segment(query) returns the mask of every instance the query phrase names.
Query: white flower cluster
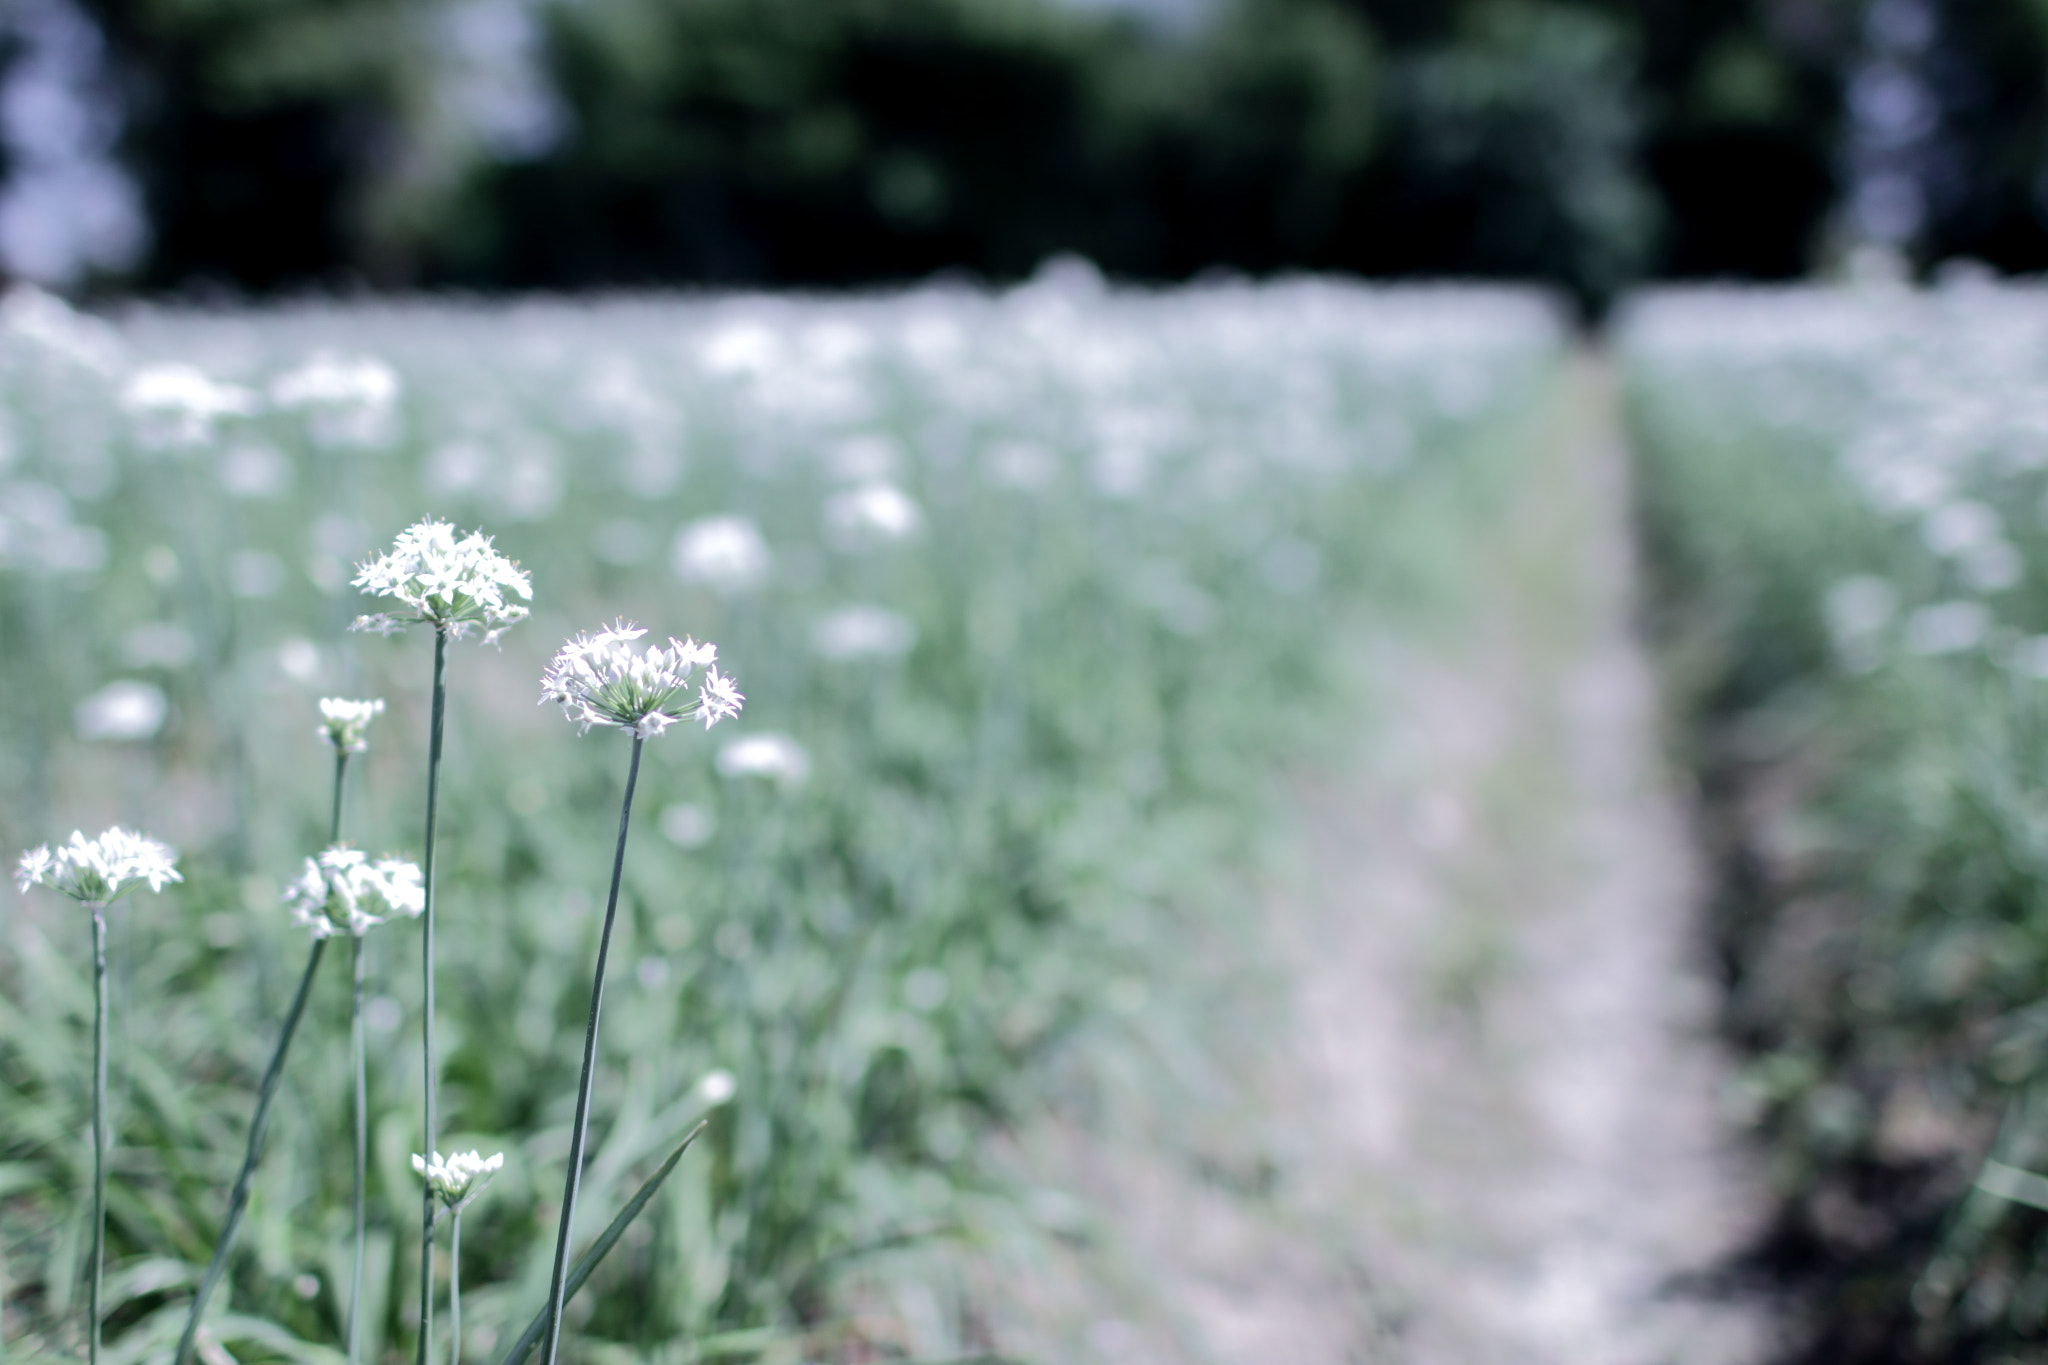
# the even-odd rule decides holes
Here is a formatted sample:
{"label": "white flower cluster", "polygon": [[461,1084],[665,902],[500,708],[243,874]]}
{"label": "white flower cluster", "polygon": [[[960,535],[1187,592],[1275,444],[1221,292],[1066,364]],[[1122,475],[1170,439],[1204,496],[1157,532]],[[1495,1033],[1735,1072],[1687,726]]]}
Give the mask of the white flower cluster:
{"label": "white flower cluster", "polygon": [[761,733],[734,740],[722,748],[716,757],[716,767],[721,776],[730,779],[758,777],[772,780],[785,787],[799,786],[807,779],[811,766],[809,756],[801,746],[787,736],[773,733]]}
{"label": "white flower cluster", "polygon": [[447,1208],[456,1209],[478,1193],[505,1163],[502,1152],[485,1158],[477,1150],[466,1153],[455,1153],[443,1158],[437,1151],[430,1160],[418,1154],[411,1155],[413,1169],[422,1176],[434,1194]]}
{"label": "white flower cluster", "polygon": [[183,881],[175,866],[175,851],[167,846],[135,832],[114,826],[92,841],[75,830],[68,844],[43,845],[22,854],[15,877],[22,892],[37,884],[50,887],[82,903],[104,906],[141,882],[147,882],[152,891],[159,891],[164,883]]}
{"label": "white flower cluster", "polygon": [[385,709],[383,699],[355,700],[336,698],[324,698],[318,701],[323,720],[314,732],[338,752],[354,753],[367,751],[367,727],[374,718]]}
{"label": "white flower cluster", "polygon": [[305,860],[302,874],[287,886],[282,899],[291,911],[294,922],[308,929],[315,941],[344,933],[359,937],[394,915],[418,916],[424,908],[424,891],[420,869],[408,860],[389,858],[370,863],[360,851],[339,844]]}
{"label": "white flower cluster", "polygon": [[[715,668],[716,646],[670,637],[667,648],[656,645],[636,653],[632,644],[647,631],[622,619],[593,635],[579,634],[566,642],[543,673],[541,703],[558,702],[569,719],[580,724],[584,732],[597,725],[622,727],[638,739],[652,738],[680,719],[701,719],[707,730],[718,721],[737,715],[744,699],[730,680]],[[687,698],[692,670],[702,664],[707,671],[694,699]]]}
{"label": "white flower cluster", "polygon": [[754,523],[741,516],[723,515],[701,519],[684,526],[678,533],[672,549],[671,568],[684,583],[703,584],[723,592],[736,592],[760,585],[770,574],[774,560],[765,540]]}
{"label": "white flower cluster", "polygon": [[459,639],[481,626],[484,643],[493,644],[504,631],[529,615],[528,607],[507,600],[509,594],[530,601],[531,579],[513,561],[492,549],[492,539],[477,532],[458,539],[452,524],[428,518],[399,533],[391,552],[360,566],[352,585],[369,594],[396,599],[406,610],[360,616],[351,628],[390,635],[411,624],[429,624]]}
{"label": "white flower cluster", "polygon": [[314,440],[327,447],[367,447],[385,443],[392,436],[400,386],[397,374],[383,361],[367,356],[348,357],[322,352],[275,380],[270,387],[271,401],[281,409],[307,412]]}
{"label": "white flower cluster", "polygon": [[144,444],[153,449],[182,449],[204,444],[213,438],[217,423],[227,417],[252,415],[259,405],[255,395],[235,385],[218,382],[190,364],[166,363],[144,367],[133,375],[121,393],[121,407],[135,419]]}

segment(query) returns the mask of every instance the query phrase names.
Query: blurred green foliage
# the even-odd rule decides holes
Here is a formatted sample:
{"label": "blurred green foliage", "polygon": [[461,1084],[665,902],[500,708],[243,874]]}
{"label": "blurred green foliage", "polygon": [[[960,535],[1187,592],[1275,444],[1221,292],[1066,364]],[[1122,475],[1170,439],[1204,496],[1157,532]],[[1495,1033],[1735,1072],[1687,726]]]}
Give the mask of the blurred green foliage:
{"label": "blurred green foliage", "polygon": [[1622,332],[1659,629],[1680,720],[1679,757],[1698,776],[1717,879],[1712,935],[1730,992],[1723,1021],[1748,1061],[1727,1099],[1764,1134],[1781,1208],[1752,1268],[1793,1292],[1797,1360],[1818,1362],[1985,1362],[2021,1359],[2048,1322],[2048,1211],[1977,1187],[2002,1167],[2048,1168],[2048,787],[2048,535],[2039,516],[2048,483],[2034,435],[2031,380],[2048,352],[2048,316],[2036,291],[1961,281],[1935,295],[1897,289],[1652,296]]}
{"label": "blurred green foliage", "polygon": [[1204,23],[1167,29],[1110,8],[1031,0],[431,0],[81,0],[104,27],[131,109],[125,153],[144,181],[155,237],[133,281],[151,288],[341,286],[565,287],[656,282],[839,282],[916,277],[947,268],[1017,279],[1055,251],[1078,252],[1118,276],[1180,280],[1214,267],[1263,272],[1295,268],[1547,278],[1594,306],[1645,272],[1797,274],[1810,262],[1831,192],[1838,68],[1855,43],[1854,6],[1818,7],[1796,24],[1762,0],[1654,7],[1541,0],[1219,0]]}
{"label": "blurred green foliage", "polygon": [[[712,1126],[577,1302],[577,1360],[957,1358],[990,1349],[989,1312],[1047,1237],[1087,1238],[1089,1220],[983,1161],[983,1147],[1044,1113],[1106,1043],[1170,1081],[1201,1045],[1173,1034],[1177,955],[1249,911],[1219,888],[1264,823],[1275,765],[1316,736],[1352,614],[1395,622],[1466,590],[1463,546],[1511,502],[1513,437],[1557,357],[1557,319],[1530,295],[1374,292],[1322,283],[1117,295],[1074,265],[1000,298],[940,287],[894,297],[130,314],[117,331],[20,295],[0,317],[0,404],[11,454],[0,487],[0,848],[123,820],[180,845],[185,885],[117,911],[109,1360],[162,1360],[219,1220],[265,1050],[305,951],[277,891],[324,835],[327,770],[312,703],[326,693],[388,698],[355,785],[347,832],[370,851],[418,852],[428,641],[350,636],[345,567],[428,510],[485,528],[534,576],[534,616],[492,650],[455,648],[440,833],[438,980],[444,1150],[506,1151],[507,1168],[464,1220],[464,1315],[470,1359],[494,1358],[541,1302],[626,744],[535,706],[540,669],[563,636],[620,615],[713,641],[748,700],[738,723],[650,743],[627,858],[584,1194],[590,1234],[707,1109]],[[0,1258],[10,1357],[75,1355],[90,991],[73,907],[7,891],[0,959]],[[334,1361],[348,1256],[347,981],[323,979],[297,1041],[215,1333],[243,1360]],[[408,1357],[418,1071],[418,932],[402,923],[372,932],[372,1362]],[[248,410],[195,422],[136,406],[137,380],[169,362],[247,387]],[[170,716],[124,742],[77,732],[78,706],[112,678],[162,689]],[[388,366],[399,386],[296,408],[280,380],[334,349]],[[775,778],[720,770],[734,734],[796,743],[809,771]],[[768,558],[731,554],[735,524],[754,527]],[[729,517],[722,560],[693,536]]]}

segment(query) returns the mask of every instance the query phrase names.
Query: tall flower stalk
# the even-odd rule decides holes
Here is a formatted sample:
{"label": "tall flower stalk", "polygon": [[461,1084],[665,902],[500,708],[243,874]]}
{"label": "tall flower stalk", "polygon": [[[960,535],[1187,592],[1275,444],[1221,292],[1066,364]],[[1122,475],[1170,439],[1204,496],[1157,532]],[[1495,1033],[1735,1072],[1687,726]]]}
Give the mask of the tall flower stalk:
{"label": "tall flower stalk", "polygon": [[[285,1061],[329,939],[344,931],[354,936],[359,955],[361,935],[389,914],[418,914],[422,900],[419,870],[407,861],[387,858],[371,864],[360,852],[335,842],[318,856],[306,859],[302,875],[285,889],[284,900],[297,924],[309,931],[312,941],[308,959],[263,1077],[241,1167],[231,1193],[228,1214],[189,1314],[175,1359],[181,1365],[190,1357],[208,1300],[223,1273],[246,1206]],[[382,703],[339,703],[356,709],[338,717],[324,701],[322,733],[337,750],[331,835],[339,835],[347,762],[351,753],[366,747],[362,732]]]}
{"label": "tall flower stalk", "polygon": [[[417,624],[430,625],[435,633],[423,863],[423,1124],[426,1150],[436,1149],[438,1071],[435,1045],[435,920],[433,899],[439,775],[444,741],[446,698],[445,675],[447,642],[480,631],[483,643],[495,644],[504,631],[529,615],[530,579],[514,562],[493,550],[491,539],[477,532],[459,538],[451,524],[428,518],[399,533],[390,552],[360,566],[353,584],[364,592],[392,600],[397,609],[358,617],[351,628],[388,635]],[[436,1208],[431,1190],[422,1190],[418,1365],[425,1365],[432,1332],[432,1249]]]}
{"label": "tall flower stalk", "polygon": [[504,1163],[502,1152],[485,1159],[477,1150],[442,1158],[438,1152],[430,1160],[415,1153],[412,1158],[414,1169],[424,1180],[429,1196],[437,1199],[449,1215],[451,1226],[450,1278],[450,1365],[459,1365],[462,1346],[460,1292],[460,1216],[465,1207],[477,1197]]}
{"label": "tall flower stalk", "polygon": [[[568,1255],[584,1156],[607,961],[615,921],[633,796],[645,740],[681,720],[701,720],[707,728],[738,713],[744,698],[715,667],[716,646],[670,637],[668,647],[651,646],[637,653],[632,644],[647,632],[623,619],[593,635],[580,634],[566,642],[542,675],[542,703],[557,702],[585,734],[595,725],[625,729],[633,741],[591,993],[566,1178],[546,1312],[543,1365],[555,1365],[568,1272]],[[706,671],[692,698],[691,674],[700,664]]]}
{"label": "tall flower stalk", "polygon": [[36,885],[51,887],[86,907],[91,914],[94,964],[93,1086],[92,1091],[93,1195],[87,1335],[89,1365],[97,1365],[101,1336],[101,1306],[104,1262],[107,1060],[106,909],[117,897],[145,882],[154,893],[166,883],[181,881],[171,848],[141,835],[114,826],[90,842],[75,830],[68,844],[40,846],[23,854],[17,867],[17,884],[23,892]]}
{"label": "tall flower stalk", "polygon": [[[353,1153],[352,1180],[353,1243],[345,1338],[347,1365],[357,1365],[359,1354],[360,1309],[366,1236],[367,1090],[366,1077],[366,1040],[362,1015],[365,977],[364,934],[351,932],[351,1048]],[[355,701],[331,697],[320,701],[322,721],[317,733],[335,752],[334,794],[329,846],[340,845],[345,775],[350,755],[367,750],[367,726],[384,708],[383,700]]]}

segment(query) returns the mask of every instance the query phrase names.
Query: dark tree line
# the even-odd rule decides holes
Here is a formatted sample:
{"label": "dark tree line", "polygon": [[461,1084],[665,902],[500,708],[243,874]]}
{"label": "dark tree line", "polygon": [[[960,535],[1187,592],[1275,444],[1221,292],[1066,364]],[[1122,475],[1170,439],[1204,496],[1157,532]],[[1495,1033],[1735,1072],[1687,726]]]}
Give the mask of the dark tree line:
{"label": "dark tree line", "polygon": [[[1212,268],[1539,276],[1596,303],[1645,275],[1795,276],[1828,253],[1842,190],[1843,91],[1870,16],[1863,0],[1226,0],[1209,25],[1166,33],[1125,15],[1021,0],[81,0],[106,35],[128,111],[123,153],[144,187],[153,245],[129,283],[156,290],[215,285],[250,291],[343,285],[514,288],[705,282],[829,283],[910,277],[948,268],[1011,279],[1055,251],[1080,251],[1117,276],[1178,280]],[[1941,104],[1931,220],[1914,245],[1928,260],[1969,252],[2010,270],[2048,264],[2041,128],[2048,113],[2048,7],[2026,0],[1924,0],[1938,16],[1930,77]]]}

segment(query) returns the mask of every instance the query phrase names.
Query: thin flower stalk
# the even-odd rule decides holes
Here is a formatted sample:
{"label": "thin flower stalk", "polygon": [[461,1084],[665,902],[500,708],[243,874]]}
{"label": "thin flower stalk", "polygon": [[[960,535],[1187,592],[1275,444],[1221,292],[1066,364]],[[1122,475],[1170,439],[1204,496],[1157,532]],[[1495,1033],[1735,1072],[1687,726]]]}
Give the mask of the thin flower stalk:
{"label": "thin flower stalk", "polygon": [[[431,1152],[436,1144],[438,1073],[435,1043],[435,921],[433,896],[439,777],[445,728],[447,642],[481,630],[482,643],[495,644],[503,632],[529,615],[530,578],[478,531],[459,538],[451,524],[428,518],[399,533],[390,552],[361,565],[353,586],[397,604],[395,609],[358,617],[351,629],[390,635],[414,624],[430,625],[435,633],[425,832],[423,843],[424,901],[422,917],[424,1146]],[[418,1365],[425,1365],[432,1332],[432,1250],[435,1210],[431,1193],[422,1193]]]}
{"label": "thin flower stalk", "polygon": [[[295,922],[309,930],[312,940],[308,960],[260,1086],[244,1159],[232,1192],[227,1218],[190,1312],[175,1360],[181,1365],[188,1359],[210,1295],[223,1273],[246,1205],[283,1067],[328,941],[344,931],[358,940],[370,928],[392,914],[417,914],[424,900],[418,869],[399,859],[384,859],[372,864],[358,852],[337,843],[305,862],[304,870],[283,895]],[[336,786],[329,832],[339,833],[348,756],[363,746],[336,740]]]}
{"label": "thin flower stalk", "polygon": [[550,1282],[548,1315],[542,1359],[545,1365],[555,1365],[559,1343],[569,1249],[585,1147],[606,968],[615,918],[633,795],[645,740],[635,734],[623,799],[611,880],[594,973],[572,1131],[567,1175]]}
{"label": "thin flower stalk", "polygon": [[[367,1094],[366,1073],[366,1041],[363,1019],[365,972],[364,933],[351,932],[351,1049],[353,1153],[352,1182],[353,1243],[345,1338],[347,1365],[357,1365],[359,1354],[361,1298],[366,1239]],[[355,753],[367,751],[367,726],[386,708],[382,699],[362,700],[324,698],[319,705],[323,720],[315,733],[335,751],[335,767],[329,846],[340,845],[343,811],[344,781],[349,759]]]}
{"label": "thin flower stalk", "polygon": [[[621,728],[633,741],[591,993],[565,1185],[545,1316],[544,1365],[556,1365],[569,1268],[568,1256],[584,1157],[607,963],[616,916],[632,803],[645,740],[683,719],[701,719],[707,729],[738,712],[744,698],[714,666],[716,646],[671,638],[668,646],[635,651],[634,644],[646,631],[623,620],[593,635],[580,634],[567,641],[543,674],[541,702],[556,702],[586,733],[593,725]],[[691,671],[701,664],[707,671],[694,699],[687,696]]]}
{"label": "thin flower stalk", "polygon": [[458,1153],[444,1159],[436,1152],[431,1161],[416,1154],[412,1158],[414,1168],[423,1178],[429,1194],[439,1199],[448,1212],[451,1225],[450,1285],[450,1365],[460,1365],[462,1343],[460,1296],[460,1217],[465,1207],[478,1196],[504,1163],[502,1152],[485,1159],[477,1150],[466,1153]]}
{"label": "thin flower stalk", "polygon": [[[443,749],[446,698],[445,665],[448,629],[436,630],[433,674],[425,833],[424,837],[423,976],[424,1145],[432,1152],[437,1138],[436,1104],[438,1081],[435,1042],[435,925],[433,897],[439,773]],[[419,1333],[415,1365],[426,1365],[432,1333],[432,1245],[436,1206],[430,1189],[423,1191],[419,1301]]]}
{"label": "thin flower stalk", "polygon": [[17,884],[23,892],[36,885],[51,887],[86,907],[91,915],[94,968],[93,1083],[92,1093],[93,1195],[87,1332],[89,1365],[97,1365],[100,1345],[105,1231],[105,1166],[109,1143],[106,1121],[108,1007],[105,910],[116,898],[146,881],[152,892],[181,879],[171,848],[116,826],[90,842],[75,830],[68,845],[40,846],[23,854],[17,868]]}
{"label": "thin flower stalk", "polygon": [[364,936],[352,935],[351,942],[352,1007],[351,1020],[352,1114],[353,1143],[352,1206],[354,1236],[345,1339],[347,1365],[358,1365],[361,1307],[366,1237],[367,1088],[366,1041],[363,1011],[365,976]]}

